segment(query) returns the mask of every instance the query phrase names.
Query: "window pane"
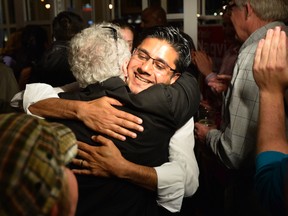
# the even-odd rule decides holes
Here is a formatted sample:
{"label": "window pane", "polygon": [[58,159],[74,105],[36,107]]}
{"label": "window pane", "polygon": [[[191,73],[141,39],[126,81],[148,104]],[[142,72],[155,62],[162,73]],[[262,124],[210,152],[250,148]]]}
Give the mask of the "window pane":
{"label": "window pane", "polygon": [[0,5],[1,3],[0,8],[0,16],[1,14],[0,19],[0,24],[6,24],[7,23],[6,16],[6,12],[4,8],[5,8],[5,3],[6,1],[5,0],[1,0]]}
{"label": "window pane", "polygon": [[205,9],[206,15],[214,15],[214,13],[220,13],[218,12],[222,9],[223,1],[224,0],[206,0],[206,11]]}
{"label": "window pane", "polygon": [[[8,11],[8,16],[8,17],[10,25],[11,24],[15,24],[15,16],[14,5],[14,1],[8,0],[1,0],[0,3],[0,24],[7,24],[8,22],[8,20],[6,20],[7,14]],[[7,12],[5,9],[7,5],[8,10]]]}
{"label": "window pane", "polygon": [[134,14],[134,15],[136,14],[140,14],[142,10],[142,0],[124,0],[122,1],[121,2],[121,7],[122,15],[129,15]]}
{"label": "window pane", "polygon": [[51,20],[50,19],[50,13],[52,13],[50,8],[51,6],[48,1],[42,0],[44,1],[26,0],[26,10],[27,18],[26,16],[27,21]]}
{"label": "window pane", "polygon": [[171,0],[167,0],[167,13],[183,13],[183,0],[177,0],[179,1]]}
{"label": "window pane", "polygon": [[16,21],[15,14],[14,5],[14,1],[8,0],[8,4],[9,18],[9,22],[10,24],[14,24]]}
{"label": "window pane", "polygon": [[149,0],[148,3],[149,6],[157,5],[161,5],[161,1],[159,0]]}

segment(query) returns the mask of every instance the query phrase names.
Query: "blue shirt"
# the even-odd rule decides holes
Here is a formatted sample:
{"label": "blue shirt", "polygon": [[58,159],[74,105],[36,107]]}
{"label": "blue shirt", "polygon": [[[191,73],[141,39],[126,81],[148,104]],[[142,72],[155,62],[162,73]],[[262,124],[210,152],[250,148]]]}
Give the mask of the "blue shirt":
{"label": "blue shirt", "polygon": [[275,215],[285,215],[285,182],[287,181],[286,177],[287,177],[288,154],[284,154],[280,152],[272,151],[266,151],[268,152],[263,152],[257,155],[256,160],[255,188],[259,196],[260,200],[263,204],[265,206]]}

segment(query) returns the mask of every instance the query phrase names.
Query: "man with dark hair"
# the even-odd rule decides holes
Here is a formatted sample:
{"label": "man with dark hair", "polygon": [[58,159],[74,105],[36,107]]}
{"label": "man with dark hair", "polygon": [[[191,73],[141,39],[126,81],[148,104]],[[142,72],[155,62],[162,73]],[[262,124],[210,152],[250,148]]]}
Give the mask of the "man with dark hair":
{"label": "man with dark hair", "polygon": [[[80,173],[88,171],[89,176],[79,176],[80,193],[79,204],[79,213],[82,209],[82,215],[93,214],[104,215],[112,211],[111,205],[117,206],[117,214],[134,215],[157,215],[156,201],[171,212],[179,211],[182,203],[183,194],[192,195],[197,187],[198,177],[197,165],[193,150],[193,138],[186,144],[188,133],[193,134],[191,127],[181,136],[181,140],[174,144],[175,149],[170,151],[169,140],[176,130],[184,125],[193,115],[198,108],[200,96],[197,81],[191,74],[184,72],[191,60],[188,42],[184,39],[179,30],[172,27],[161,27],[151,28],[140,38],[141,42],[133,52],[127,68],[124,61],[119,58],[124,58],[123,47],[116,26],[106,26],[93,31],[92,27],[86,29],[80,34],[74,37],[71,42],[72,54],[71,63],[74,74],[81,87],[86,88],[80,93],[65,93],[60,96],[74,99],[74,101],[61,100],[53,98],[38,102],[30,108],[32,113],[48,116],[46,111],[54,113],[53,117],[75,119],[76,116],[67,116],[79,113],[79,120],[83,120],[80,113],[85,113],[85,118],[89,118],[98,112],[87,106],[96,95],[108,86],[104,94],[117,99],[126,105],[118,108],[140,116],[143,120],[144,132],[139,134],[136,139],[118,140],[112,139],[114,144],[101,146],[85,146],[93,148],[92,152],[105,151],[115,151],[116,155],[109,153],[110,157],[103,160],[108,162],[116,163],[111,169],[101,166],[104,170],[97,170],[98,159],[93,157],[89,160],[82,155],[80,155],[85,161],[77,159],[76,164],[82,166]],[[97,74],[105,72],[102,76],[106,76],[120,69],[126,70],[126,84],[115,77],[105,80],[96,79]],[[82,133],[78,137],[83,141],[95,145],[91,140],[91,136],[96,133],[80,125],[79,121],[72,120],[75,128],[81,127]],[[104,191],[105,197],[112,196],[108,202],[102,202],[105,198],[101,195],[99,201],[96,195],[91,198],[92,191]],[[119,178],[98,179],[90,175],[106,177],[111,175]],[[110,193],[103,186],[114,185],[115,190],[109,189]],[[42,104],[47,104],[37,111],[37,107]],[[95,188],[98,184],[102,181],[102,187]],[[113,37],[113,31],[119,36]],[[81,199],[81,191],[85,195]],[[117,152],[121,151],[119,159]],[[126,48],[126,54],[130,51]],[[131,92],[127,92],[127,86]],[[104,31],[101,36],[97,35]],[[80,99],[86,101],[75,101]],[[109,39],[99,39],[104,37]],[[95,204],[100,206],[95,208]],[[65,111],[61,111],[64,107]]]}

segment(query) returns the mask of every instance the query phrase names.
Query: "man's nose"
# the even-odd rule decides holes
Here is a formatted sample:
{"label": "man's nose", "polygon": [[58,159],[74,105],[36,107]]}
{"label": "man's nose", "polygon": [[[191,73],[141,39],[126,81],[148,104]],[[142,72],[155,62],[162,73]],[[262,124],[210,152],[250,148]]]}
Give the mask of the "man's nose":
{"label": "man's nose", "polygon": [[152,73],[154,69],[153,64],[154,64],[153,59],[149,58],[151,59],[146,60],[148,61],[143,62],[141,67],[142,71],[146,71],[145,72],[150,74]]}

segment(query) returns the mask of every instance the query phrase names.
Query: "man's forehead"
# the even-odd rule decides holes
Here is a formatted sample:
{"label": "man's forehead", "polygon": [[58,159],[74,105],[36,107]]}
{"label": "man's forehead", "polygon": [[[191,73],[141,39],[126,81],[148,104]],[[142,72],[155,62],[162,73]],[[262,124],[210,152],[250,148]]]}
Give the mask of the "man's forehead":
{"label": "man's forehead", "polygon": [[143,43],[139,44],[138,48],[144,49],[149,52],[168,52],[174,50],[174,49],[166,40],[155,38],[146,38],[141,42]]}
{"label": "man's forehead", "polygon": [[178,58],[178,54],[174,48],[165,40],[160,39],[156,38],[147,38],[142,41],[142,43],[137,47],[141,49],[141,50],[145,50],[151,57],[156,58],[162,59],[167,63],[172,66],[172,62],[173,62]]}

